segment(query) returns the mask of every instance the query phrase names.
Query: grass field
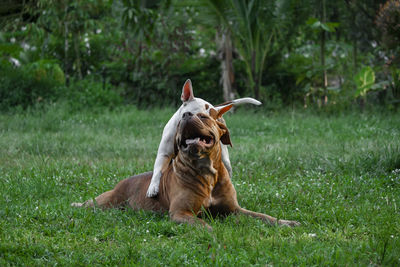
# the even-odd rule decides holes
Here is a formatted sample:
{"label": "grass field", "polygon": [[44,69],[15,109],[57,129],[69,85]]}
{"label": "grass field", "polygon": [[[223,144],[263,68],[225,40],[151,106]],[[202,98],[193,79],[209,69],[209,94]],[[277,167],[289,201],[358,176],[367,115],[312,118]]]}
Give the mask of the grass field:
{"label": "grass field", "polygon": [[46,111],[24,112],[13,115],[0,115],[0,266],[15,265],[33,266],[52,265],[156,265],[207,265],[226,266],[271,265],[286,266],[290,265],[375,266],[400,266],[400,114],[379,114],[315,115],[301,111],[270,113],[239,110],[236,114],[225,115],[234,147],[230,151],[234,174],[233,181],[237,191],[239,203],[245,208],[282,218],[300,221],[303,225],[294,229],[283,227],[271,227],[258,220],[241,216],[206,220],[214,229],[213,233],[200,228],[171,223],[167,215],[121,210],[78,209],[70,207],[70,203],[89,199],[112,188],[120,179],[152,169],[163,126],[172,114],[172,109],[143,111],[132,108],[124,108],[116,111],[71,113],[60,107],[50,107]]}

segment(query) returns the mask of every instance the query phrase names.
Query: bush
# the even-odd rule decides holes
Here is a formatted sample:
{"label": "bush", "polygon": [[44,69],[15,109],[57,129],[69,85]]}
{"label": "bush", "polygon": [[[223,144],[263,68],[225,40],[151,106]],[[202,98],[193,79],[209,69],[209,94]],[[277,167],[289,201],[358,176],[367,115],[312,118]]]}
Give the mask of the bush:
{"label": "bush", "polygon": [[30,64],[19,67],[14,66],[7,61],[1,61],[0,68],[0,110],[6,110],[18,106],[24,109],[30,106],[45,103],[54,102],[60,100],[66,102],[72,110],[80,110],[85,108],[102,107],[114,107],[122,104],[122,98],[116,91],[112,90],[112,85],[95,82],[91,77],[84,80],[71,82],[70,86],[65,86],[65,76],[58,64],[48,61],[42,60]]}
{"label": "bush", "polygon": [[382,35],[382,42],[386,47],[391,49],[395,48],[399,46],[400,38],[400,29],[399,25],[400,15],[400,1],[388,1],[383,5],[382,5],[380,9],[376,18],[376,23]]}
{"label": "bush", "polygon": [[14,66],[7,61],[3,60],[0,65],[0,108],[3,110],[7,109],[11,107],[20,106],[24,108],[33,104],[51,101],[57,99],[61,87],[63,87],[65,82],[64,74],[57,63],[46,61],[40,61],[19,67]]}
{"label": "bush", "polygon": [[71,82],[70,87],[64,87],[61,97],[63,99],[67,102],[72,110],[78,110],[97,107],[105,107],[112,108],[121,105],[123,101],[121,96],[116,91],[112,89],[112,85],[105,83],[101,83],[95,81],[90,77],[83,80]]}

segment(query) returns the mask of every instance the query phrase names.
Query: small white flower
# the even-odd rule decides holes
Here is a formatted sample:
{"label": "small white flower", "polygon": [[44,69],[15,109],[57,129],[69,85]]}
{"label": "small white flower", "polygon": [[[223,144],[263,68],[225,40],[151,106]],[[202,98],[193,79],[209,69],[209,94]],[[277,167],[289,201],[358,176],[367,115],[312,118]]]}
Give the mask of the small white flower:
{"label": "small white flower", "polygon": [[22,47],[25,51],[30,49],[30,45],[26,43],[22,43],[21,45]]}
{"label": "small white flower", "polygon": [[316,237],[316,234],[314,233],[309,233],[308,236],[311,237]]}
{"label": "small white flower", "polygon": [[16,66],[18,67],[22,65],[21,64],[18,59],[12,58],[12,56],[9,60]]}

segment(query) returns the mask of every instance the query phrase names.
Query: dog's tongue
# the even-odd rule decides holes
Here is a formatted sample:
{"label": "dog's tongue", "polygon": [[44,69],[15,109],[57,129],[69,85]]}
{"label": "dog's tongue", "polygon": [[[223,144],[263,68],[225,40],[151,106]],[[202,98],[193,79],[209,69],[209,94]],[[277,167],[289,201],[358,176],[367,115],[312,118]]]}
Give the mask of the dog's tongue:
{"label": "dog's tongue", "polygon": [[198,143],[200,141],[200,137],[196,137],[198,138],[190,139],[186,139],[186,144],[189,145]]}

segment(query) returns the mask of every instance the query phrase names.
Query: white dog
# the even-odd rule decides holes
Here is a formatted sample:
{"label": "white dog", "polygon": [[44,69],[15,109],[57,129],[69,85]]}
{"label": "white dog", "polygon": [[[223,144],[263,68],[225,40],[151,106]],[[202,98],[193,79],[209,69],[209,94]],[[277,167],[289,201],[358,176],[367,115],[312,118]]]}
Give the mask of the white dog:
{"label": "white dog", "polygon": [[[163,166],[169,163],[174,154],[174,139],[176,132],[178,123],[184,113],[189,112],[196,114],[200,112],[209,114],[210,107],[216,109],[217,111],[229,104],[238,105],[246,103],[257,105],[262,103],[252,98],[242,98],[230,101],[216,107],[201,98],[195,98],[193,92],[191,81],[188,79],[183,86],[181,98],[183,103],[181,106],[171,118],[164,128],[162,136],[154,166],[151,182],[147,191],[147,197],[155,197],[159,191],[159,185]],[[229,173],[230,177],[232,176],[232,170],[229,158],[228,150],[226,145],[222,145],[222,160]]]}

